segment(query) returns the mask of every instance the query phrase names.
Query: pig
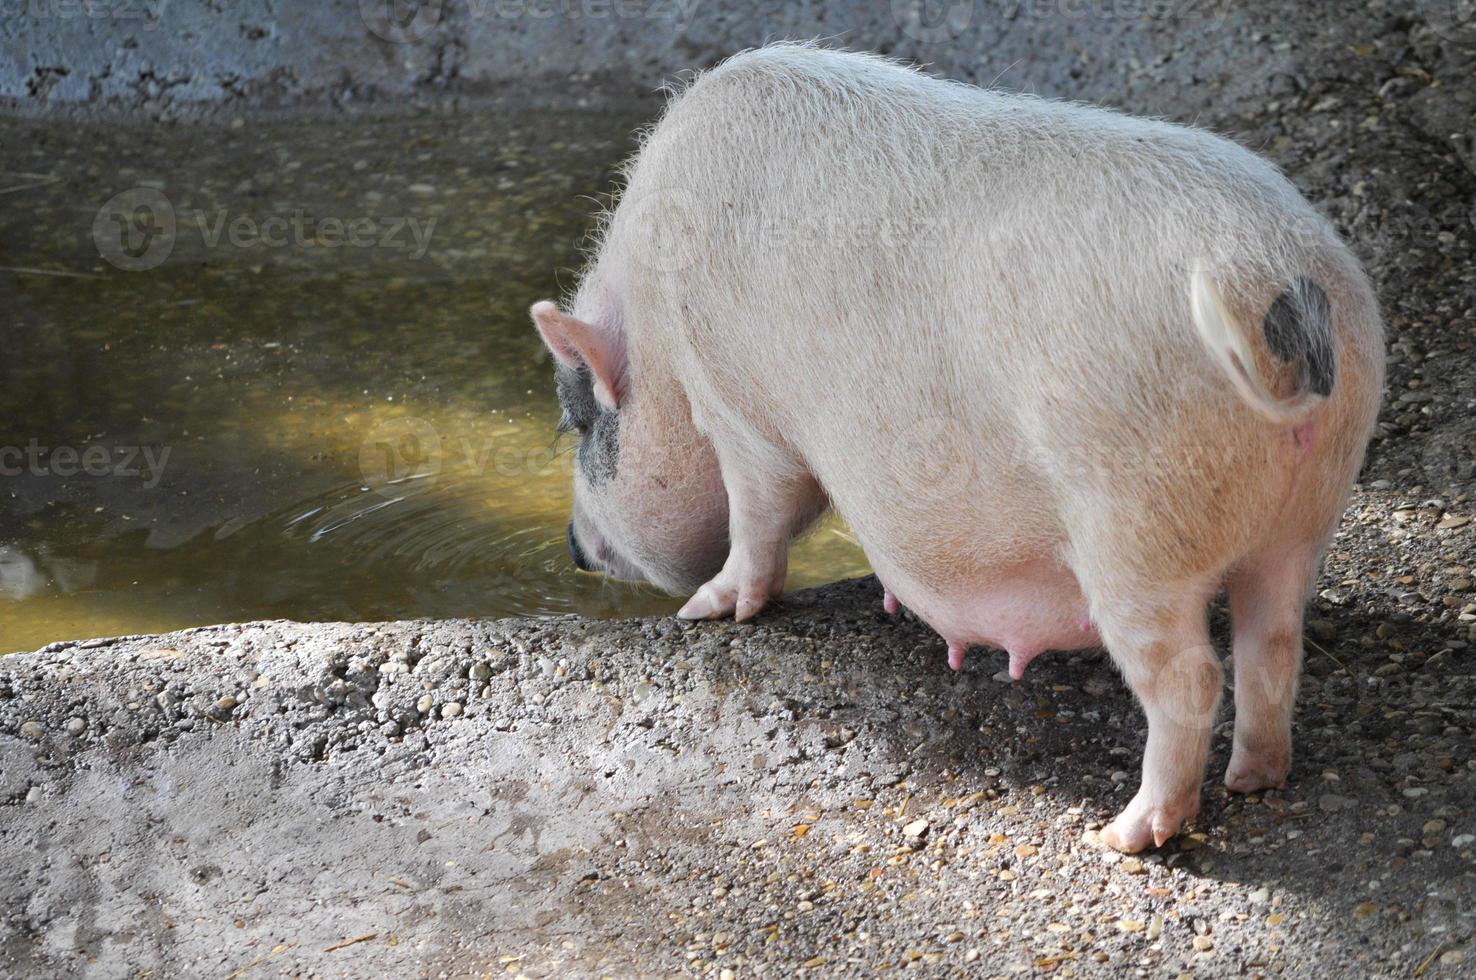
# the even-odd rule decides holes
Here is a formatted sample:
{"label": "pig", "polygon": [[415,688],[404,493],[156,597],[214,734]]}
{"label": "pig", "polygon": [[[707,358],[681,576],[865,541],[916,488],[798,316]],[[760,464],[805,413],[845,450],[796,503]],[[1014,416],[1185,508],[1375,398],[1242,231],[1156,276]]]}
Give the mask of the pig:
{"label": "pig", "polygon": [[894,610],[900,602],[941,636],[955,669],[971,646],[1003,648],[1015,680],[1041,651],[1105,648],[1147,716],[1140,788],[1100,837],[1123,853],[1162,845],[1196,816],[1224,675],[1207,629],[1207,604],[1224,588],[1233,626],[1235,732],[1224,784],[1242,794],[1283,785],[1288,775],[1305,600],[1357,474],[1382,393],[1383,339],[1377,303],[1363,271],[1331,227],[1271,164],[1224,138],[1165,122],[940,80],[876,56],[789,42],[738,54],[677,91],[625,170],[617,205],[603,217],[589,265],[566,303],[537,302],[530,315],[553,357],[565,425],[578,433],[569,546],[577,566],[689,595],[679,617],[750,619],[783,590],[789,545],[831,507],[851,527]]}

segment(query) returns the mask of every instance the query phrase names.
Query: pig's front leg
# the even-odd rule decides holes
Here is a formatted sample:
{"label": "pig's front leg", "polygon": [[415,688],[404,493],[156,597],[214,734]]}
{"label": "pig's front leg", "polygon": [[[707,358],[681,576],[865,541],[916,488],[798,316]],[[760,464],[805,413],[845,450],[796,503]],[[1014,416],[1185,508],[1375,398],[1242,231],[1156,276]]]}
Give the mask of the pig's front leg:
{"label": "pig's front leg", "polygon": [[778,473],[719,449],[718,454],[728,498],[730,550],[721,572],[697,591],[677,614],[684,619],[716,619],[731,615],[740,623],[755,616],[770,598],[777,597],[783,589],[787,571],[787,557],[791,540],[823,512],[827,498],[810,475],[794,467]]}
{"label": "pig's front leg", "polygon": [[1106,646],[1142,705],[1149,725],[1139,790],[1122,812],[1101,832],[1102,840],[1115,849],[1129,854],[1166,842],[1197,814],[1213,724],[1223,684],[1222,669],[1208,638],[1204,608],[1206,597],[1197,594],[1160,601],[1126,600],[1098,613],[1098,625]]}

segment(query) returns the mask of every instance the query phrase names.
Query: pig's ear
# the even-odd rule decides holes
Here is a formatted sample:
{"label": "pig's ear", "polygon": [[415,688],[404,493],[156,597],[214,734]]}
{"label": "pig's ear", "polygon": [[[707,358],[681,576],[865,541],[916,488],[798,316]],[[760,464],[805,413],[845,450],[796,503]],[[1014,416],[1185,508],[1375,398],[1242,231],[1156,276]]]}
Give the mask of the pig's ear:
{"label": "pig's ear", "polygon": [[601,328],[564,313],[551,300],[533,304],[530,313],[539,332],[550,351],[561,364],[574,369],[588,367],[592,378],[594,398],[606,409],[615,410],[623,396],[626,361],[623,340],[615,331]]}

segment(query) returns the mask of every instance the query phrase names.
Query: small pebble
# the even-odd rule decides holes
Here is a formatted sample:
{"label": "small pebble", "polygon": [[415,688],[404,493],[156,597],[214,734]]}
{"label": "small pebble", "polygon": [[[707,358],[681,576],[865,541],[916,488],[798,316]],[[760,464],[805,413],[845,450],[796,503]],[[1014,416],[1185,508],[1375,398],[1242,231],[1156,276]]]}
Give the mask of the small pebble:
{"label": "small pebble", "polygon": [[462,713],[463,707],[461,703],[453,701],[444,705],[440,710],[440,716],[444,719],[452,719],[457,717]]}
{"label": "small pebble", "polygon": [[65,724],[66,731],[71,735],[76,736],[81,735],[86,729],[86,723],[81,717],[71,717]]}
{"label": "small pebble", "polygon": [[33,740],[38,740],[44,735],[44,727],[41,722],[34,720],[30,720],[23,723],[20,727],[20,734],[24,737]]}
{"label": "small pebble", "polygon": [[1325,619],[1313,619],[1308,621],[1307,626],[1317,640],[1326,642],[1337,639],[1338,631],[1335,623]]}

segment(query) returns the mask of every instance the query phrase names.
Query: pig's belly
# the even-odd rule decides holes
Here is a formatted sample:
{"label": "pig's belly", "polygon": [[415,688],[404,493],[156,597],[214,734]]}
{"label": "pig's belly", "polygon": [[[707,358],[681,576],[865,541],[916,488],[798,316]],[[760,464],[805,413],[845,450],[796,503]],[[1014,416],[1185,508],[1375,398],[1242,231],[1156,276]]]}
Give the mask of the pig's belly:
{"label": "pig's belly", "polygon": [[942,592],[922,586],[898,567],[871,562],[883,585],[903,604],[941,635],[949,646],[950,665],[960,666],[963,651],[972,646],[993,646],[1010,653],[1009,674],[1018,680],[1031,659],[1047,650],[1072,650],[1100,646],[1100,638],[1090,619],[1088,605],[1071,570],[1042,558],[1013,564]]}

